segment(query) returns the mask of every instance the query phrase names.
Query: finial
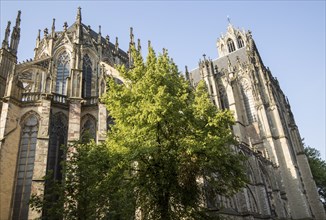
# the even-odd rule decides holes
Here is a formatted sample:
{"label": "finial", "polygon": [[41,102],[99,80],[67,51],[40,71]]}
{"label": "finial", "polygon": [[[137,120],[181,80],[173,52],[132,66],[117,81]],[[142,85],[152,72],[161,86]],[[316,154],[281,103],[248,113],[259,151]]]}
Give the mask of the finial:
{"label": "finial", "polygon": [[109,45],[110,38],[109,35],[106,35],[106,39],[105,37],[106,41],[106,44]]}
{"label": "finial", "polygon": [[17,15],[16,22],[16,27],[18,28],[20,25],[20,21],[21,21],[20,17],[21,15],[21,11],[19,10]]}
{"label": "finial", "polygon": [[163,48],[162,51],[163,51],[163,55],[165,55],[167,51],[166,48]]}
{"label": "finial", "polygon": [[77,11],[76,22],[80,24],[82,20],[81,11],[81,7],[79,6]]}
{"label": "finial", "polygon": [[138,39],[137,42],[137,48],[139,52],[141,50],[141,46],[140,39]]}
{"label": "finial", "polygon": [[68,24],[66,23],[68,22],[64,22],[63,29],[64,27],[64,31],[67,31]]}
{"label": "finial", "polygon": [[148,48],[152,47],[151,46],[151,42],[152,41],[148,40]]}
{"label": "finial", "polygon": [[115,48],[116,51],[118,51],[119,44],[118,41],[118,37],[116,37]]}
{"label": "finial", "polygon": [[39,29],[38,31],[37,40],[40,40],[40,36],[41,30]]}
{"label": "finial", "polygon": [[206,54],[203,54],[203,57],[206,62]]}
{"label": "finial", "polygon": [[8,21],[7,26],[5,32],[5,37],[2,43],[2,47],[4,48],[8,48],[8,41],[10,33],[10,27],[11,23],[12,22]]}
{"label": "finial", "polygon": [[55,18],[53,18],[52,28],[52,32],[56,31],[55,30]]}
{"label": "finial", "polygon": [[91,28],[91,26],[89,24],[87,27],[88,34],[90,32]]}
{"label": "finial", "polygon": [[186,80],[190,81],[189,80],[189,73],[187,65],[185,66],[185,70]]}
{"label": "finial", "polygon": [[134,42],[134,36],[133,31],[133,27],[130,27],[130,44],[133,44]]}
{"label": "finial", "polygon": [[46,27],[44,30],[44,37],[47,37],[48,33],[48,29]]}
{"label": "finial", "polygon": [[15,55],[17,55],[18,46],[20,38],[20,20],[21,22],[20,15],[21,17],[21,12],[19,9],[18,14],[16,20],[16,24],[13,28],[13,30],[11,34],[11,38],[10,45],[11,53]]}
{"label": "finial", "polygon": [[97,42],[98,40],[98,44],[101,44],[101,38],[102,40],[101,33],[101,25],[99,25],[99,30],[98,37]]}
{"label": "finial", "polygon": [[231,24],[231,20],[228,14],[227,16],[228,24]]}

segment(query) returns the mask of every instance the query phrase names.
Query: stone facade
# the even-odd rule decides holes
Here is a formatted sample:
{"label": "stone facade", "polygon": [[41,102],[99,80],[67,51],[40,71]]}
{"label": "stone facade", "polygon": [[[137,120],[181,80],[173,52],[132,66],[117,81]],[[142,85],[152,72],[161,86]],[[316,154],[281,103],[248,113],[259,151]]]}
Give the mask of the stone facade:
{"label": "stone facade", "polygon": [[[45,189],[44,176],[49,170],[54,169],[53,178],[61,179],[60,162],[62,155],[59,145],[66,145],[80,138],[86,130],[98,142],[105,140],[105,134],[112,121],[104,105],[98,99],[106,91],[106,77],[115,77],[117,82],[123,81],[118,72],[113,66],[117,64],[123,64],[129,67],[131,53],[120,50],[117,38],[113,45],[108,36],[102,38],[100,26],[98,32],[83,24],[80,7],[77,12],[76,20],[70,27],[65,23],[62,31],[55,31],[55,19],[50,31],[45,29],[42,39],[39,32],[37,37],[34,58],[29,61],[17,65],[17,53],[20,36],[20,11],[10,35],[10,21],[7,26],[0,53],[0,219],[34,219],[40,215],[29,208],[28,203],[31,194],[43,194]],[[241,192],[230,198],[223,197],[211,198],[206,194],[207,204],[213,214],[221,213],[230,219],[325,219],[325,213],[317,195],[317,190],[306,158],[304,154],[299,132],[292,115],[289,103],[280,88],[277,80],[263,64],[250,32],[240,31],[229,25],[226,35],[218,39],[218,50],[221,57],[216,60],[202,59],[198,68],[190,72],[186,71],[186,75],[194,87],[201,79],[205,80],[212,102],[220,109],[229,109],[234,112],[236,120],[233,131],[241,143],[239,150],[249,158],[246,164],[248,175],[251,181]],[[130,37],[130,46],[134,44],[134,37],[131,28]]]}
{"label": "stone facade", "polygon": [[250,31],[239,30],[229,24],[226,33],[218,39],[217,46],[220,57],[214,60],[203,58],[199,63],[199,67],[185,74],[194,87],[201,80],[205,81],[212,101],[219,109],[229,109],[234,112],[236,123],[233,128],[234,133],[238,138],[241,144],[242,151],[249,155],[248,172],[251,182],[246,188],[232,199],[222,198],[214,203],[213,207],[221,206],[223,208],[214,210],[224,212],[228,215],[232,215],[234,219],[242,219],[239,215],[246,219],[325,219],[325,212],[319,199],[316,188],[307,159],[303,151],[303,146],[300,135],[293,116],[289,102],[281,89],[278,81],[264,65],[255,44]]}

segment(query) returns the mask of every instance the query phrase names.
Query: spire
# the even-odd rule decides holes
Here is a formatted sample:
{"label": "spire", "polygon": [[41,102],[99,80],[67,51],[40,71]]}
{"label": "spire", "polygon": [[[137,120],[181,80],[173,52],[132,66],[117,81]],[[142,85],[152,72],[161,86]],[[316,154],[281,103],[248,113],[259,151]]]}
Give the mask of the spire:
{"label": "spire", "polygon": [[44,37],[47,38],[48,34],[48,28],[45,28],[44,31]]}
{"label": "spire", "polygon": [[64,22],[63,29],[64,27],[64,32],[68,31],[67,30],[68,25],[67,22]]}
{"label": "spire", "polygon": [[137,44],[137,49],[140,53],[141,49],[141,46],[140,39],[138,39]]}
{"label": "spire", "polygon": [[186,80],[190,81],[188,68],[186,64],[185,68],[185,72]]}
{"label": "spire", "polygon": [[13,29],[11,37],[10,48],[13,54],[16,55],[17,53],[18,46],[20,38],[20,26],[21,18],[20,20],[21,12],[19,9],[16,20],[16,23]]}
{"label": "spire", "polygon": [[51,37],[53,38],[55,35],[55,18],[53,18],[53,21],[51,31]]}
{"label": "spire", "polygon": [[228,14],[227,16],[228,24],[231,25],[231,20]]}
{"label": "spire", "polygon": [[77,11],[76,22],[76,23],[81,24],[82,19],[81,12],[81,7],[78,7]]}
{"label": "spire", "polygon": [[116,37],[115,48],[116,53],[118,53],[119,48],[118,37]]}
{"label": "spire", "polygon": [[106,39],[105,37],[106,41],[106,44],[109,45],[110,39],[109,35],[106,35]]}
{"label": "spire", "polygon": [[134,44],[134,40],[133,27],[130,27],[130,45]]}
{"label": "spire", "polygon": [[4,48],[8,49],[8,41],[10,33],[10,27],[11,23],[9,20],[5,31],[5,37],[2,43],[2,48]]}
{"label": "spire", "polygon": [[36,48],[40,47],[39,46],[40,40],[40,34],[41,30],[39,28],[38,33],[36,40]]}
{"label": "spire", "polygon": [[101,38],[102,40],[101,31],[101,25],[99,25],[99,29],[97,43],[100,44],[101,44]]}

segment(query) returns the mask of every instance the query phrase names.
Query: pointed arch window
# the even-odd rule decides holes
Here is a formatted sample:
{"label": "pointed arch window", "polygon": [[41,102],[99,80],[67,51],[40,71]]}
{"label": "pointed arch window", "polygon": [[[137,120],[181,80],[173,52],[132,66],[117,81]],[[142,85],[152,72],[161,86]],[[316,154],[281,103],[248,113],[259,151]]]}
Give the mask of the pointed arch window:
{"label": "pointed arch window", "polygon": [[67,77],[69,76],[70,68],[70,58],[69,54],[65,51],[58,57],[57,66],[56,86],[55,92],[58,94],[65,95],[66,95],[67,91],[66,90]]}
{"label": "pointed arch window", "polygon": [[83,59],[83,78],[82,85],[83,97],[89,97],[91,96],[92,86],[92,63],[88,55],[86,54]]}
{"label": "pointed arch window", "polygon": [[22,131],[20,140],[19,153],[17,165],[17,175],[16,179],[14,196],[13,211],[13,215],[12,219],[17,219],[28,220],[29,202],[31,193],[32,179],[34,167],[35,155],[35,151],[37,139],[38,127],[38,118],[34,115],[30,115],[25,121],[22,127]]}
{"label": "pointed arch window", "polygon": [[94,117],[89,115],[86,115],[82,121],[81,135],[82,139],[88,140],[86,139],[92,139],[96,140],[96,121]]}
{"label": "pointed arch window", "polygon": [[244,105],[248,120],[249,124],[253,123],[253,122],[257,121],[256,116],[254,104],[254,98],[252,94],[252,90],[249,88],[245,89],[242,89],[242,93],[243,97]]}
{"label": "pointed arch window", "polygon": [[228,39],[227,42],[229,53],[233,52],[234,50],[235,52],[235,47],[234,43],[232,39]]}
{"label": "pointed arch window", "polygon": [[241,36],[238,36],[237,40],[238,44],[238,48],[242,48],[244,45],[244,44],[243,40]]}
{"label": "pointed arch window", "polygon": [[67,142],[67,127],[68,129],[67,123],[68,125],[66,116],[61,113],[57,113],[51,117],[50,133],[49,148],[48,152],[47,169],[47,173],[52,172],[52,175],[53,179],[57,180],[61,180],[62,179],[61,166],[61,162],[64,158],[63,150],[62,148]]}

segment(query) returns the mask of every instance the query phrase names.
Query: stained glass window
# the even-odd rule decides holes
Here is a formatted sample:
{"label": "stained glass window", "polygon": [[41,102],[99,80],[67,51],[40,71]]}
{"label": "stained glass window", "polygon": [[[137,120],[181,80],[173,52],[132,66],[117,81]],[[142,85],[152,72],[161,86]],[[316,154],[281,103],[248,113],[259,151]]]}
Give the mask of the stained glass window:
{"label": "stained glass window", "polygon": [[56,87],[55,92],[62,95],[66,95],[67,91],[66,92],[66,87],[67,77],[69,76],[70,68],[70,57],[68,53],[67,52],[63,52],[58,58],[57,65]]}
{"label": "stained glass window", "polygon": [[83,78],[82,91],[83,97],[89,97],[91,96],[92,86],[92,63],[88,55],[86,54],[83,59]]}

